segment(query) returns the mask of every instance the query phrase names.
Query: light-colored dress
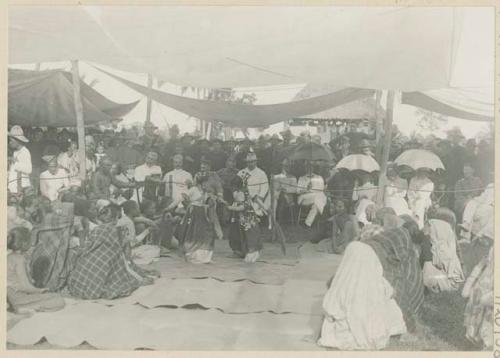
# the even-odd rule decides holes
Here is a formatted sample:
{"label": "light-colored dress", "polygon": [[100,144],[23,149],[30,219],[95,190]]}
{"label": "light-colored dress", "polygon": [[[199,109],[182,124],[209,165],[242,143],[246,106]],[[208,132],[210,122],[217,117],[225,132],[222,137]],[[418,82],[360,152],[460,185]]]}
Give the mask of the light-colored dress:
{"label": "light-colored dress", "polygon": [[405,199],[407,194],[408,188],[408,182],[400,177],[397,177],[393,180],[388,180],[387,185],[385,189],[385,194],[384,198],[385,206],[394,209],[394,210],[398,216],[403,215],[410,215],[412,214]]}
{"label": "light-colored dress", "polygon": [[423,277],[424,285],[434,292],[457,290],[460,283],[464,282],[464,276],[459,258],[457,254],[456,236],[451,226],[447,221],[432,219],[428,221],[430,238],[432,246],[432,262],[425,262],[423,270]]}
{"label": "light-colored dress", "polygon": [[414,176],[410,181],[407,195],[408,197],[408,204],[411,211],[418,224],[420,229],[423,229],[424,225],[425,218],[425,214],[427,210],[432,204],[431,195],[434,190],[434,183],[429,179],[425,177],[421,179]]}
{"label": "light-colored dress", "polygon": [[383,349],[387,344],[391,336],[406,333],[406,326],[401,309],[393,298],[393,289],[383,275],[383,268],[374,250],[368,245],[362,242],[354,241],[347,246],[344,256],[330,287],[322,302],[325,316],[318,344],[325,347],[331,347],[343,350],[374,350]]}

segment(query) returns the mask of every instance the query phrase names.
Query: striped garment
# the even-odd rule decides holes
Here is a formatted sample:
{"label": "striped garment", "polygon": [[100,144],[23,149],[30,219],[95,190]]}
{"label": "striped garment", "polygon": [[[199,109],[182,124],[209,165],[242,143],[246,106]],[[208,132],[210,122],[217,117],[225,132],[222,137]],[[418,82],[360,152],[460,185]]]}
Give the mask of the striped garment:
{"label": "striped garment", "polygon": [[418,315],[424,299],[424,289],[422,271],[419,262],[419,258],[407,230],[403,228],[395,228],[384,232],[383,234],[376,235],[370,240],[364,242],[371,246],[377,255],[382,265],[384,272],[384,276],[394,289],[394,298],[400,307],[409,331],[414,331]]}
{"label": "striped garment", "polygon": [[[37,287],[42,287],[47,288],[51,291],[59,291],[66,285],[66,281],[70,270],[70,262],[69,258],[70,252],[70,239],[73,222],[73,216],[61,215],[54,213],[49,213],[43,218],[43,222],[33,228],[32,233],[33,250],[30,256],[29,267],[31,277],[33,278]],[[48,269],[40,272],[37,268],[44,259],[50,262]]]}
{"label": "striped garment", "polygon": [[68,282],[68,287],[69,291],[73,296],[84,299],[112,299],[129,295],[140,286],[140,282],[129,273],[127,269],[125,254],[120,243],[118,231],[114,224],[101,224],[91,231],[87,240],[86,246],[76,260],[75,266],[70,275]]}

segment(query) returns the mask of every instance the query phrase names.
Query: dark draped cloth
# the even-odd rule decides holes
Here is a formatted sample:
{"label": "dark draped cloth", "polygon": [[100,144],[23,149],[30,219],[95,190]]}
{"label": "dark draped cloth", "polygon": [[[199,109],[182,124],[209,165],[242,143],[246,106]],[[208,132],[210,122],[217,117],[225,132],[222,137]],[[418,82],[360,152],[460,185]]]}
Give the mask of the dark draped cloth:
{"label": "dark draped cloth", "polygon": [[371,239],[364,242],[372,247],[381,262],[386,280],[390,283],[394,290],[394,298],[400,307],[409,331],[414,331],[418,315],[424,299],[424,289],[422,271],[420,265],[418,252],[415,249],[407,230],[403,228],[395,228],[384,232],[383,234],[376,235]]}

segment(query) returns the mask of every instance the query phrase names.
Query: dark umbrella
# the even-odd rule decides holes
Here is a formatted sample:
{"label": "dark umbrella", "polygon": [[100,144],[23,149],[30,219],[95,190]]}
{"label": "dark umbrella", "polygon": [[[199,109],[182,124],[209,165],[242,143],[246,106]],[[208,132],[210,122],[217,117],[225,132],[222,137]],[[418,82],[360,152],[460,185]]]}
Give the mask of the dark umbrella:
{"label": "dark umbrella", "polygon": [[335,157],[331,151],[323,145],[311,142],[312,143],[305,143],[298,146],[294,149],[290,156],[290,160],[299,160],[318,161],[322,160],[327,161],[332,161]]}

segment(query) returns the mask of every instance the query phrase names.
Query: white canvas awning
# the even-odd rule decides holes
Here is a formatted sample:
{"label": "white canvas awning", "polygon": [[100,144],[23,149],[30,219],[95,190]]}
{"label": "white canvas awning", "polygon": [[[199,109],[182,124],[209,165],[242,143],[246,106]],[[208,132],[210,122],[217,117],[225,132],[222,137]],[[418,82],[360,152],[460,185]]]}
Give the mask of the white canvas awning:
{"label": "white canvas awning", "polygon": [[452,82],[455,87],[490,85],[476,82],[490,78],[493,71],[493,48],[494,8],[410,7],[399,8],[391,7],[263,7],[113,6],[93,7],[75,6],[10,6],[9,11],[9,64],[63,61],[75,59],[99,63],[130,72],[151,73],[155,78],[177,84],[209,88],[257,86],[297,83],[332,83],[339,87],[417,91],[447,88]]}

